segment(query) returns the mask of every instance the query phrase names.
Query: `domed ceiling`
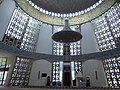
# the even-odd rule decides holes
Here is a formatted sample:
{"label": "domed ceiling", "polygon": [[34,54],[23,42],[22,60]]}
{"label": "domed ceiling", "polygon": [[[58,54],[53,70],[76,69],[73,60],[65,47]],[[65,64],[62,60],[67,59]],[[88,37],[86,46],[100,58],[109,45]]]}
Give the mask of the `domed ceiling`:
{"label": "domed ceiling", "polygon": [[70,25],[81,24],[82,24],[89,21],[94,19],[107,11],[116,1],[117,0],[13,0],[15,1],[17,6],[18,6],[28,14],[33,17],[45,23],[55,25],[63,25],[64,19],[67,18],[69,19],[70,23]]}
{"label": "domed ceiling", "polygon": [[72,13],[80,11],[85,9],[93,5],[99,1],[100,0],[31,0],[32,2],[33,3],[38,6],[46,10],[57,13]]}

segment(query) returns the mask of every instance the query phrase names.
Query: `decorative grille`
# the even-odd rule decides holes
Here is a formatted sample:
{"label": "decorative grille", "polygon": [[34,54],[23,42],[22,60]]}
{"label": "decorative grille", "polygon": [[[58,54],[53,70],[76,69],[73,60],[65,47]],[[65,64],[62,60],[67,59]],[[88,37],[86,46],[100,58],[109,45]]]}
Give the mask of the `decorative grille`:
{"label": "decorative grille", "polygon": [[[14,11],[9,23],[6,31],[2,41],[5,42],[5,43],[16,47],[27,51],[32,51],[33,53],[36,49],[36,46],[40,30],[41,22],[38,21],[29,16],[23,11],[18,7],[14,9]],[[17,56],[16,59],[16,64],[15,62],[13,72],[12,74],[10,84],[14,86],[27,86],[28,84],[31,68],[32,64],[32,60],[30,59],[25,58],[23,57]]]}
{"label": "decorative grille", "polygon": [[[111,9],[101,16],[93,21],[93,24],[95,28],[94,31],[95,31],[96,39],[98,43],[99,49],[100,51],[104,51],[119,47],[120,45],[120,3],[117,3],[116,5],[111,8]],[[114,58],[110,58],[103,61],[103,65],[105,70],[106,76],[108,83],[109,86],[113,88],[120,88],[120,57],[118,57],[114,56]]]}

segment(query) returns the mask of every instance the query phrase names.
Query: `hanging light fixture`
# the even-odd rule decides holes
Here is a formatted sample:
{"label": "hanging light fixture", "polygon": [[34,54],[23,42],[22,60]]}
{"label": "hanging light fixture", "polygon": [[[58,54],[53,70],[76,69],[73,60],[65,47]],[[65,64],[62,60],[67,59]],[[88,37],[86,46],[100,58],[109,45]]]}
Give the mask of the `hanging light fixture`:
{"label": "hanging light fixture", "polygon": [[60,31],[55,33],[54,35],[53,33],[52,39],[57,42],[64,43],[71,43],[79,41],[81,38],[82,40],[82,36],[79,32],[73,31],[72,30],[69,26],[68,20],[65,20],[65,22],[63,30]]}

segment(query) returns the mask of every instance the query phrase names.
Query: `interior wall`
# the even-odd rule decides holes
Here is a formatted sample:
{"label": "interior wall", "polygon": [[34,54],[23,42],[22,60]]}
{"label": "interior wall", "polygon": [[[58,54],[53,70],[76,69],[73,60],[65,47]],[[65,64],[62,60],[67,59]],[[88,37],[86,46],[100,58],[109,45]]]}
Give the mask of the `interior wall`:
{"label": "interior wall", "polygon": [[51,39],[52,35],[52,26],[51,25],[43,24],[41,25],[43,26],[41,26],[38,40],[36,52],[40,53],[51,54],[52,54],[52,37]]}
{"label": "interior wall", "polygon": [[7,59],[7,64],[12,64],[14,61],[14,59],[16,56],[5,51],[1,50],[0,51],[0,57],[6,57]]}
{"label": "interior wall", "polygon": [[[103,66],[102,61],[91,59],[92,60],[83,61],[82,65],[83,73],[84,80],[86,80],[86,77],[90,77],[90,85],[93,86],[97,86],[101,87],[103,86],[107,86],[106,78]],[[91,23],[89,22],[90,23],[83,24],[81,27],[81,32],[83,36],[81,44],[82,46],[82,54],[92,53],[100,51],[98,49],[98,47],[95,37],[93,30],[93,27]],[[97,76],[97,80],[96,78]]]}
{"label": "interior wall", "polygon": [[81,31],[83,38],[80,40],[82,41],[81,44],[82,50],[82,54],[92,53],[97,52],[99,51],[98,47],[95,36],[93,31],[93,27],[91,23],[89,22],[87,23],[86,23],[82,25],[81,26]]}
{"label": "interior wall", "polygon": [[[82,67],[83,65],[83,72],[84,80],[86,77],[90,77],[90,80],[91,86],[105,86],[107,85],[104,70],[102,64],[102,62],[98,60],[91,60],[83,62]],[[29,85],[34,86],[41,86],[46,85],[46,78],[41,78],[41,73],[44,72],[51,76],[51,67],[52,69],[51,63],[45,60],[38,60],[33,63],[33,65],[30,78]],[[86,23],[81,26],[81,32],[83,36],[82,40],[82,54],[97,52],[99,51],[98,48],[96,40],[94,35],[93,28],[91,23]],[[52,37],[51,39],[52,33],[52,26],[44,24],[41,27],[39,36],[37,46],[36,52],[50,54],[52,54]],[[8,23],[10,19],[15,6],[15,4],[13,0],[4,0],[0,6],[0,22],[1,20],[0,27],[0,41],[2,41],[2,39],[6,30]],[[13,60],[15,59],[14,55],[13,57],[9,57],[9,63],[12,63],[12,59]],[[38,73],[40,70],[40,79],[38,79]],[[95,73],[97,70],[98,79],[96,79],[96,75]],[[3,55],[0,52],[0,54],[2,57]]]}
{"label": "interior wall", "polygon": [[89,77],[90,79],[90,86],[101,87],[107,87],[107,83],[106,76],[104,72],[102,61],[98,60],[87,60],[89,61],[84,61],[82,65],[83,67],[83,73],[84,79],[86,82],[86,77]]}
{"label": "interior wall", "polygon": [[47,82],[47,77],[42,77],[42,73],[47,73],[47,76],[50,76],[50,80],[51,78],[52,65],[49,61],[43,60],[36,60],[38,61],[34,61],[33,64],[30,76],[29,82],[29,86],[46,86]]}
{"label": "interior wall", "polygon": [[3,37],[7,27],[9,21],[13,12],[15,5],[15,4],[13,0],[3,0],[3,1],[0,5],[0,41],[2,41]]}

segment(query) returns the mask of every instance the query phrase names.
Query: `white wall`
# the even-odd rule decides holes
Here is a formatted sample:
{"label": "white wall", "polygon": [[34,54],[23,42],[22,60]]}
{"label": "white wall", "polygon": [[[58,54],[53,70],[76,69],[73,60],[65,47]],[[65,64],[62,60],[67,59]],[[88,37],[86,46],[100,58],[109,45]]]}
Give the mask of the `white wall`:
{"label": "white wall", "polygon": [[81,31],[83,38],[81,39],[82,43],[81,42],[82,48],[82,54],[93,53],[94,52],[98,52],[98,47],[95,37],[93,30],[92,24],[90,22],[82,25],[81,26]]}
{"label": "white wall", "polygon": [[48,54],[52,54],[52,37],[51,39],[52,35],[52,26],[50,25],[42,24],[42,26],[41,26],[38,40],[36,52]]}
{"label": "white wall", "polygon": [[[104,73],[102,61],[96,60],[90,60],[83,62],[83,63],[82,67],[83,65],[83,72],[84,80],[86,80],[86,77],[90,77],[90,84],[91,86],[102,87],[107,87],[107,83],[105,73]],[[97,76],[96,74],[97,71]]]}
{"label": "white wall", "polygon": [[7,27],[9,21],[15,6],[15,4],[13,0],[5,0],[1,3],[3,4],[0,4],[0,41],[2,41],[3,37]]}
{"label": "white wall", "polygon": [[[52,65],[51,63],[45,60],[36,60],[38,61],[34,61],[31,72],[30,76],[29,85],[30,86],[45,86],[47,83],[47,78],[42,78],[41,75],[43,73],[47,73],[47,75],[48,77],[49,75],[51,80],[51,75]],[[40,72],[40,76],[38,76],[39,70]],[[40,77],[39,79],[37,78]]]}
{"label": "white wall", "polygon": [[7,59],[7,64],[12,64],[13,63],[16,56],[13,54],[11,54],[5,51],[1,50],[0,51],[0,57],[6,57]]}
{"label": "white wall", "polygon": [[[82,66],[83,72],[83,76],[85,80],[87,78],[85,77],[90,77],[90,85],[93,86],[99,86],[99,87],[103,86],[107,86],[106,78],[104,77],[106,77],[104,71],[102,61],[91,59],[92,60],[83,61]],[[96,40],[94,34],[92,25],[89,21],[89,23],[83,24],[81,27],[81,32],[83,36],[81,46],[82,44],[82,54],[92,53],[100,51],[98,49],[98,48]],[[96,75],[95,72],[97,72],[97,75],[98,79],[96,79]]]}

